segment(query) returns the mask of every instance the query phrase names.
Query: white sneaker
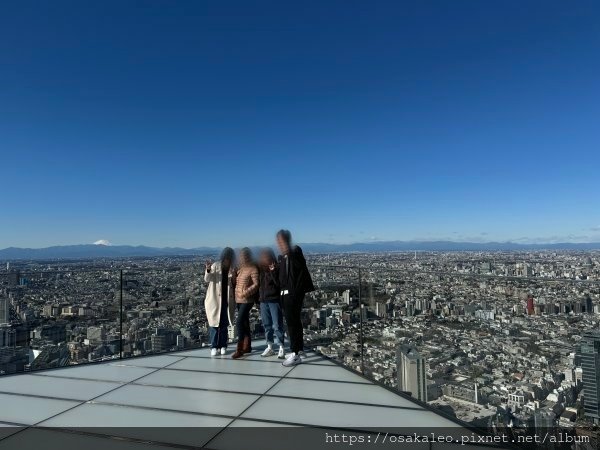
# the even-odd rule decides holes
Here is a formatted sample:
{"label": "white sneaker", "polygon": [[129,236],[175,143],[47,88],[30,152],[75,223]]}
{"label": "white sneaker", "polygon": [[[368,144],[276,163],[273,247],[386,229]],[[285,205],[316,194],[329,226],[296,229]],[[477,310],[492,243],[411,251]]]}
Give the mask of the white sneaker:
{"label": "white sneaker", "polygon": [[211,351],[211,357],[217,356],[217,352],[218,352],[217,348],[212,348]]}
{"label": "white sneaker", "polygon": [[278,359],[285,359],[284,348],[285,347],[281,346],[279,348],[278,355]]}
{"label": "white sneaker", "polygon": [[261,355],[261,357],[269,357],[274,355],[275,353],[272,349],[271,345],[270,347],[269,345],[263,352]]}
{"label": "white sneaker", "polygon": [[283,366],[288,367],[297,365],[301,363],[302,361],[300,357],[295,353],[291,353],[289,357],[282,363]]}
{"label": "white sneaker", "polygon": [[222,347],[220,350],[220,354],[222,355],[226,355],[227,351],[226,347]]}

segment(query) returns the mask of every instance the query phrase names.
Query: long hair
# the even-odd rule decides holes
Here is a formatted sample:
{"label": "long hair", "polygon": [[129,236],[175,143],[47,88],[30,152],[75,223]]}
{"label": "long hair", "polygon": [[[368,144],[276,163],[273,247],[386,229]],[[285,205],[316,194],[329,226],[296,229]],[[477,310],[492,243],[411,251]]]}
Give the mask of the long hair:
{"label": "long hair", "polygon": [[225,247],[222,251],[221,253],[220,260],[222,264],[224,260],[229,259],[231,263],[232,267],[234,265],[235,257],[235,253],[233,249],[229,247]]}

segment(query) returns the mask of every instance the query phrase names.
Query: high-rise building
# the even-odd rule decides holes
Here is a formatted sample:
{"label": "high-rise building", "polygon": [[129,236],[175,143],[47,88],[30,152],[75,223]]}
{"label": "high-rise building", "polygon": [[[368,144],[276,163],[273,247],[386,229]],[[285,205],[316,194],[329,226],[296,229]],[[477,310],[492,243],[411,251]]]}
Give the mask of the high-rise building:
{"label": "high-rise building", "polygon": [[343,302],[348,305],[351,303],[350,290],[345,290],[342,294]]}
{"label": "high-rise building", "polygon": [[527,311],[527,315],[534,315],[535,311],[534,304],[534,298],[532,295],[528,295],[526,303]]}
{"label": "high-rise building", "polygon": [[600,423],[600,332],[587,332],[583,334],[580,346],[580,355],[582,371],[582,377],[584,393],[584,408],[585,416],[596,423]]}
{"label": "high-rise building", "polygon": [[422,401],[427,401],[427,392],[426,365],[425,360],[419,353],[414,345],[400,345],[397,350],[397,382],[399,390],[410,392],[412,397]]}
{"label": "high-rise building", "polygon": [[6,324],[10,323],[10,302],[9,298],[5,297],[0,297],[0,325]]}

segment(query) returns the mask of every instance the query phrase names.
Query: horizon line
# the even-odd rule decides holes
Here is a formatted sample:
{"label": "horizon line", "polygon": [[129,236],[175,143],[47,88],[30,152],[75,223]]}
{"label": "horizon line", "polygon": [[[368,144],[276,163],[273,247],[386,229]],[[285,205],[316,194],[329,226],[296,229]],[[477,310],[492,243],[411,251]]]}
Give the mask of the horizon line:
{"label": "horizon line", "polygon": [[[298,242],[298,245],[306,245],[341,246],[364,245],[391,244],[396,244],[400,243],[407,244],[413,243],[418,244],[425,244],[444,243],[472,245],[490,245],[494,244],[526,246],[561,245],[600,245],[600,241],[591,240],[587,241],[551,240],[546,241],[538,240],[529,240],[525,241],[515,240],[493,240],[487,241],[465,240],[439,239],[413,239],[407,240],[393,239],[391,240],[377,240],[357,241],[341,243],[322,242]],[[160,249],[180,249],[184,250],[207,249],[220,249],[229,245],[195,245],[187,247],[172,245],[166,245],[162,246],[143,244],[117,244],[106,241],[102,243],[95,242],[91,243],[59,244],[53,244],[40,247],[33,247],[11,246],[0,248],[0,251],[11,249],[34,250],[40,250],[59,247],[93,246],[98,247],[142,247]],[[272,246],[272,244],[250,244],[249,247],[265,247]],[[245,246],[241,244],[228,246],[236,247]]]}

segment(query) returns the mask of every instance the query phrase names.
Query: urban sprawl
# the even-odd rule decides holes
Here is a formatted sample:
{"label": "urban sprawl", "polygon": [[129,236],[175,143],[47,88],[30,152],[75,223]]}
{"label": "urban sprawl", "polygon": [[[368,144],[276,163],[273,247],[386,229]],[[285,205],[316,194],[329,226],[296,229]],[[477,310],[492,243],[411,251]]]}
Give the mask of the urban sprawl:
{"label": "urban sprawl", "polygon": [[[452,252],[318,254],[306,255],[317,290],[306,296],[303,312],[306,345],[383,384],[410,393],[413,397],[471,424],[496,430],[557,427],[589,430],[599,421],[600,367],[600,253],[596,252]],[[139,259],[8,262],[0,274],[0,375],[199,347],[208,343],[208,329],[203,304],[206,288],[203,278],[204,260],[214,254],[191,257],[168,257]],[[262,338],[263,331],[257,308],[253,310],[250,323],[255,338]]]}

